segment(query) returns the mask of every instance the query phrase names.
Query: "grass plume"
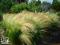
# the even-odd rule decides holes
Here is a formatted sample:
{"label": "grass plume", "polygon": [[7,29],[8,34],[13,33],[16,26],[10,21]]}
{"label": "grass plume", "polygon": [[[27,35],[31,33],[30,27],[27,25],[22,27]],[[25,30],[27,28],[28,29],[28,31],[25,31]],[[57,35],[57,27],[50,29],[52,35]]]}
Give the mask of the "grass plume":
{"label": "grass plume", "polygon": [[[34,37],[38,38],[44,35],[43,32],[44,31],[46,30],[44,29],[50,25],[50,23],[58,21],[58,16],[56,14],[50,15],[48,14],[50,13],[35,13],[24,11],[26,12],[23,11],[22,13],[14,14],[5,14],[3,17],[4,24],[6,27],[8,34],[8,35],[10,39],[10,41],[11,39],[14,44],[14,40],[16,44],[14,45],[33,45],[33,41],[32,43]],[[20,44],[18,41],[18,40],[21,42]],[[35,42],[36,43],[36,39]],[[37,45],[38,44],[36,44],[36,45]]]}

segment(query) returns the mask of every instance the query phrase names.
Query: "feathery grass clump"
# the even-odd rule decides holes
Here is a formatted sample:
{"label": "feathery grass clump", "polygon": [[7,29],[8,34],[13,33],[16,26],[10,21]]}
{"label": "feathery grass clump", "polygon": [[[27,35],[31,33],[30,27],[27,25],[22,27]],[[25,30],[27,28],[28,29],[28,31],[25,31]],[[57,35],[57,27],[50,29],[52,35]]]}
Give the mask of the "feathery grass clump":
{"label": "feathery grass clump", "polygon": [[37,45],[37,41],[38,43],[40,39],[41,41],[41,37],[43,37],[45,35],[46,29],[52,22],[57,22],[58,20],[58,16],[54,14],[55,15],[49,15],[49,13],[39,13],[25,12],[21,12],[23,13],[13,14],[5,14],[3,17],[4,25],[6,26],[6,30],[9,38],[12,42],[12,44],[17,45]]}

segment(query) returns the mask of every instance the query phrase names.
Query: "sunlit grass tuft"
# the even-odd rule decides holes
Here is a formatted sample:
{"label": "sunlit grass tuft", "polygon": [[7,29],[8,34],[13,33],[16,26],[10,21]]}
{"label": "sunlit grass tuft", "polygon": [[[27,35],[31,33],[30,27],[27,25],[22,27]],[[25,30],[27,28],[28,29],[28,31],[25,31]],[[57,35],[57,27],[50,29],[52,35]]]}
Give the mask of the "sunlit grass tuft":
{"label": "sunlit grass tuft", "polygon": [[[33,40],[35,36],[37,38],[38,37],[39,38],[45,34],[43,34],[44,32],[45,30],[46,32],[45,28],[49,26],[52,22],[57,22],[58,20],[58,16],[55,14],[51,14],[51,15],[48,13],[38,13],[26,12],[26,11],[21,13],[15,14],[5,14],[3,17],[4,25],[6,26],[9,38],[10,38],[10,41],[11,39],[13,43],[15,40],[16,44],[17,45],[18,42],[19,45],[33,45],[33,41],[32,43]],[[19,43],[18,40],[19,38],[19,40],[22,44]],[[35,43],[36,43],[36,39],[34,42]],[[19,32],[20,32],[20,33],[19,34]],[[16,41],[17,41],[17,42],[16,43]]]}

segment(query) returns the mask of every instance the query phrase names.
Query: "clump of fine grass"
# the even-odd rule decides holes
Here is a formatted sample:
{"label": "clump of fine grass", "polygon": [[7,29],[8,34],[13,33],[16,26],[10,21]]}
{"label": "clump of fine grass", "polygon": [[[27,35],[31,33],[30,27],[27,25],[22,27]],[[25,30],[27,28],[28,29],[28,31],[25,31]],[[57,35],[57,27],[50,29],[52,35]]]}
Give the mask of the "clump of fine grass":
{"label": "clump of fine grass", "polygon": [[47,13],[39,13],[25,12],[21,12],[23,13],[19,13],[15,15],[13,14],[5,14],[3,17],[4,25],[6,26],[6,30],[9,38],[12,42],[12,44],[17,45],[37,45],[38,40],[40,40],[42,36],[43,38],[44,35],[46,30],[46,26],[47,27],[53,22],[57,22],[58,20],[58,16],[54,14],[55,15],[50,15]]}

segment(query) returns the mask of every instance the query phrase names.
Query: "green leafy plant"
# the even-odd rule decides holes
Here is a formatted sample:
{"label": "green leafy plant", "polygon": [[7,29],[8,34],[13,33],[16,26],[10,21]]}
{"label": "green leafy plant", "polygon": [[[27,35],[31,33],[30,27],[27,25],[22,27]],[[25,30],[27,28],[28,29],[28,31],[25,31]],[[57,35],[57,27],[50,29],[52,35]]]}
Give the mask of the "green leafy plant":
{"label": "green leafy plant", "polygon": [[35,12],[39,12],[41,9],[41,2],[39,1],[40,2],[36,1],[34,2],[32,2],[28,4],[27,9],[28,10],[33,12],[37,11]]}
{"label": "green leafy plant", "polygon": [[4,12],[8,12],[13,4],[14,4],[16,3],[12,0],[0,0],[0,11]]}
{"label": "green leafy plant", "polygon": [[60,11],[60,0],[53,0],[53,2],[52,6],[54,10],[59,11]]}
{"label": "green leafy plant", "polygon": [[15,12],[16,13],[20,12],[24,10],[26,10],[27,6],[27,4],[25,3],[22,3],[14,5],[11,7],[11,12]]}

